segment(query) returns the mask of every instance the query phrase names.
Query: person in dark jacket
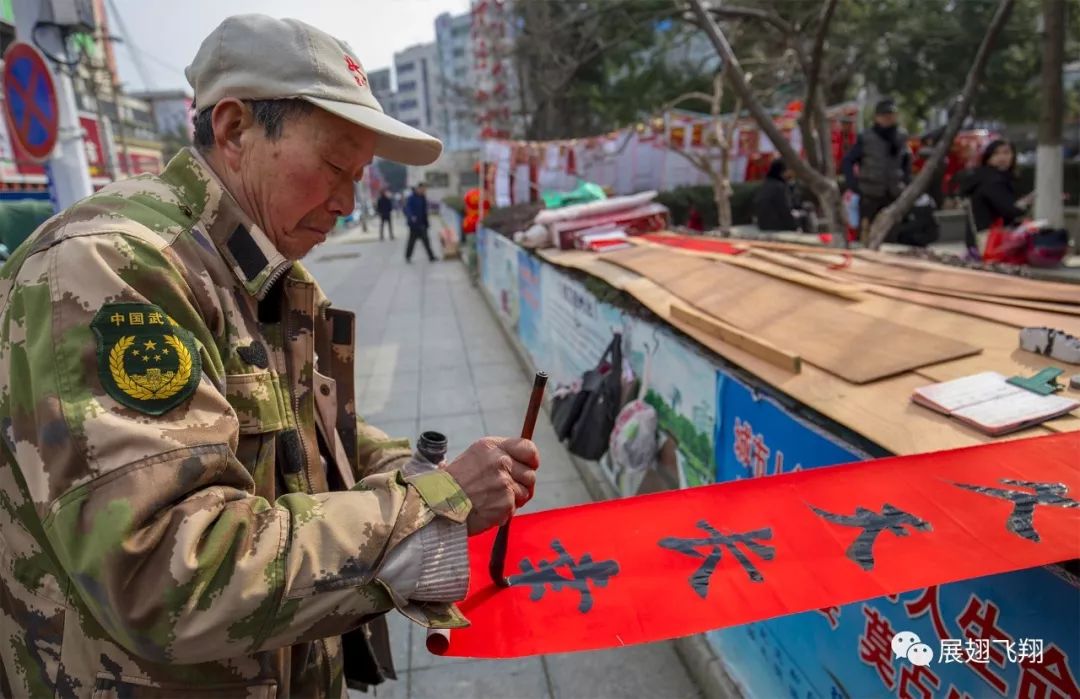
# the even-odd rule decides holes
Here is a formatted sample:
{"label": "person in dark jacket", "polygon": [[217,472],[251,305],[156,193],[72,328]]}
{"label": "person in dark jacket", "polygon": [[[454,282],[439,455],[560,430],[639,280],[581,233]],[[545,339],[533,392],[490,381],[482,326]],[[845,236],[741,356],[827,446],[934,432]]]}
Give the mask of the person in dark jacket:
{"label": "person in dark jacket", "polygon": [[[871,224],[876,215],[894,201],[911,178],[912,159],[907,134],[898,127],[898,110],[894,101],[889,97],[878,102],[875,108],[874,125],[862,133],[855,144],[843,157],[842,167],[848,189],[859,195],[861,234],[864,244]],[[858,174],[854,169],[858,164]]]}
{"label": "person in dark jacket", "polygon": [[394,203],[390,195],[389,190],[383,189],[376,204],[376,209],[380,219],[380,228],[379,226],[380,241],[384,239],[384,225],[389,231],[389,236],[392,241],[394,238],[391,217],[394,207]]}
{"label": "person in dark jacket", "polygon": [[976,233],[990,229],[997,220],[1008,228],[1018,224],[1025,215],[1030,202],[1031,195],[1021,198],[1017,197],[1015,189],[1015,175],[1016,155],[1012,144],[1005,140],[995,140],[988,145],[981,158],[981,166],[970,175],[960,189],[960,194],[968,198],[972,220],[967,227],[965,239],[970,257],[978,257]]}
{"label": "person in dark jacket", "polygon": [[770,164],[769,169],[755,198],[755,215],[759,229],[763,231],[798,231],[799,227],[795,215],[795,208],[789,183],[791,174],[782,159],[776,159]]}
{"label": "person in dark jacket", "polygon": [[429,238],[428,203],[426,197],[426,186],[422,183],[417,185],[405,203],[404,210],[410,233],[405,254],[406,262],[411,262],[411,258],[416,242],[420,241],[423,245],[431,262],[436,261]]}

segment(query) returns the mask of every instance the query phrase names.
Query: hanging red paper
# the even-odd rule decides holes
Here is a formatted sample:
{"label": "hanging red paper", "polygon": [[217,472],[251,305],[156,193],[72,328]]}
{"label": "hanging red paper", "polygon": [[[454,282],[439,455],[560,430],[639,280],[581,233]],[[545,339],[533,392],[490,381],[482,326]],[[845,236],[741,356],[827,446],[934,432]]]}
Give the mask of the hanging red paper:
{"label": "hanging red paper", "polygon": [[943,452],[871,461],[554,510],[514,518],[505,569],[512,586],[495,588],[487,573],[493,533],[470,539],[472,583],[469,597],[459,606],[473,626],[450,633],[448,656],[510,657],[605,648],[662,640],[946,583],[1073,559],[1080,553],[1080,432]]}

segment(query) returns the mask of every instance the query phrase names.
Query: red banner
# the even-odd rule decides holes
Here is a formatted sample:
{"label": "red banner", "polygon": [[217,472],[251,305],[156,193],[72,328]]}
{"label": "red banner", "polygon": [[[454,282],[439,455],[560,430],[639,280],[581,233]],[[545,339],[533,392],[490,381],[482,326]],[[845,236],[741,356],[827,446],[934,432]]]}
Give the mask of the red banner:
{"label": "red banner", "polygon": [[903,592],[923,587],[1043,565],[1078,557],[1080,548],[1080,432],[937,453],[893,458],[553,510],[513,519],[506,568],[511,587],[504,589],[492,585],[487,570],[494,532],[470,540],[472,579],[470,595],[460,606],[473,626],[452,632],[447,656],[510,657],[605,648],[656,641]]}

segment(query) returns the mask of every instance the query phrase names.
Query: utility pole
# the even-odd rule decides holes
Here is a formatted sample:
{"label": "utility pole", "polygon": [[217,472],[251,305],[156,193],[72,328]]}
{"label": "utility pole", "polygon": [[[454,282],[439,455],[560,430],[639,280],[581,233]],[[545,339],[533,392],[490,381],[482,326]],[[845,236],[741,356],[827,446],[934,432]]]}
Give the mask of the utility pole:
{"label": "utility pole", "polygon": [[[87,60],[90,77],[90,83],[93,87],[93,93],[97,120],[102,151],[108,177],[112,181],[117,181],[117,163],[112,145],[106,135],[105,117],[101,105],[102,95],[100,79],[105,67],[88,55]],[[96,38],[103,42],[109,39],[100,31]]]}
{"label": "utility pole", "polygon": [[1042,28],[1043,45],[1041,87],[1041,110],[1038,136],[1036,180],[1035,218],[1048,220],[1052,228],[1064,228],[1063,185],[1063,135],[1064,101],[1063,75],[1066,9],[1064,0],[1042,0]]}
{"label": "utility pole", "polygon": [[[58,119],[58,133],[57,144],[48,162],[50,185],[55,197],[55,205],[61,210],[92,194],[92,188],[82,129],[78,121],[76,100],[72,79],[63,67],[53,64],[52,68],[57,95]],[[21,41],[34,45],[44,53],[54,56],[66,55],[65,37],[53,29],[38,32],[37,41],[34,36],[34,28],[42,18],[42,0],[14,0],[13,4],[17,37]]]}

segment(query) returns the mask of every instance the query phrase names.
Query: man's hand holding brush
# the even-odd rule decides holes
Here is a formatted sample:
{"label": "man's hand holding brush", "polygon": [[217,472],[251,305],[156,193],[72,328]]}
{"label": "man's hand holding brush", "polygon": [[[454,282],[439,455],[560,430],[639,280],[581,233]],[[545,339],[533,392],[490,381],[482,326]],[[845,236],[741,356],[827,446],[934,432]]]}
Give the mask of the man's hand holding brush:
{"label": "man's hand holding brush", "polygon": [[471,500],[472,508],[467,520],[467,531],[471,536],[503,523],[520,507],[529,501],[533,495],[540,458],[537,448],[530,439],[486,437],[475,442],[445,468]]}

